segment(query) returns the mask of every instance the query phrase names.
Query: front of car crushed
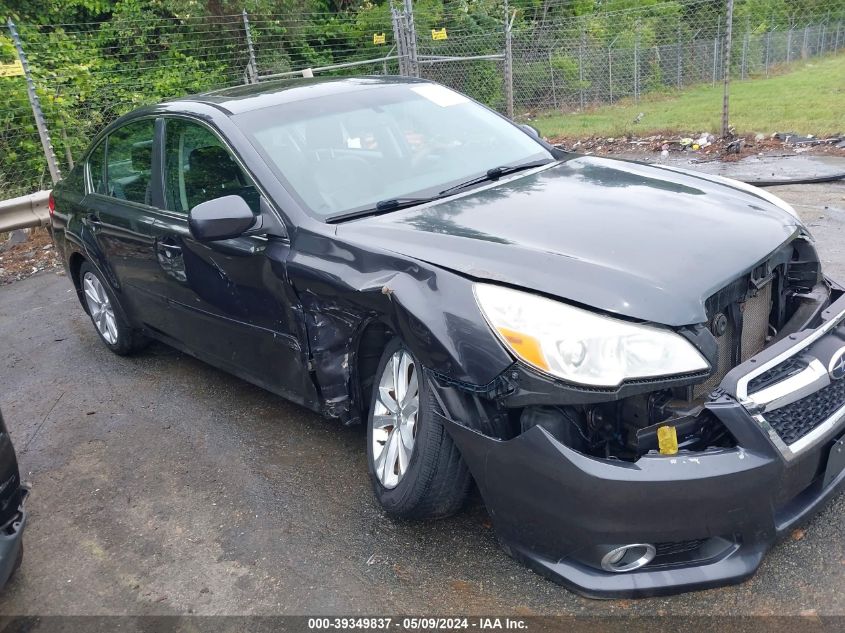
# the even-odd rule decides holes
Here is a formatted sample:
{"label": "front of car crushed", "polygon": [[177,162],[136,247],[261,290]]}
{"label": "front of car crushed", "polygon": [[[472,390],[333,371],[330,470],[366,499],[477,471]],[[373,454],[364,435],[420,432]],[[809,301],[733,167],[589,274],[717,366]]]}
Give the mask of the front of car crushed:
{"label": "front of car crushed", "polygon": [[[726,182],[616,161],[577,158],[453,200],[339,226],[338,237],[411,258],[457,285],[443,299],[474,291],[479,315],[513,361],[494,377],[465,369],[461,377],[424,357],[435,414],[453,438],[479,487],[505,550],[541,573],[588,597],[627,597],[666,594],[739,582],[753,574],[776,538],[813,513],[842,487],[841,437],[845,434],[845,383],[828,370],[845,347],[843,287],[824,277],[812,238],[790,208],[776,198]],[[628,340],[636,345],[638,373],[606,372]],[[484,336],[460,337],[447,331],[454,349],[494,348]],[[612,332],[622,332],[610,348],[601,344]],[[663,445],[660,436],[667,428],[676,444]],[[406,300],[400,289],[393,296],[397,305]],[[668,359],[665,372],[653,365]],[[584,336],[561,331],[580,329]]]}
{"label": "front of car crushed", "polygon": [[[436,413],[457,444],[476,479],[504,549],[539,572],[590,597],[634,597],[665,594],[738,582],[752,575],[775,540],[817,510],[842,487],[845,480],[845,381],[832,370],[845,354],[845,297],[841,288],[827,281],[803,298],[813,306],[793,311],[806,322],[724,374],[713,391],[699,395],[695,385],[666,388],[666,382],[652,381],[650,392],[601,403],[601,389],[580,389],[582,405],[571,386],[517,362],[484,390],[472,391],[441,376],[430,374],[437,400]],[[676,429],[680,451],[661,455],[654,434],[659,425]],[[479,429],[509,429],[497,437]]]}

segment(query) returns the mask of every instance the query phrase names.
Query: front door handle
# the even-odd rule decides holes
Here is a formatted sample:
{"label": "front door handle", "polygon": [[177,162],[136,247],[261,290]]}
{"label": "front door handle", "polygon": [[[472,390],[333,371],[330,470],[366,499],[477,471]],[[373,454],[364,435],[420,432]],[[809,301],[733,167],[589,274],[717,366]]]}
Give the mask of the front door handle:
{"label": "front door handle", "polygon": [[158,247],[166,256],[170,257],[174,257],[182,254],[182,247],[178,245],[159,242]]}
{"label": "front door handle", "polygon": [[186,282],[186,276],[181,244],[173,237],[166,237],[156,241],[156,257],[160,265],[167,275],[181,282]]}
{"label": "front door handle", "polygon": [[157,240],[156,247],[160,255],[169,258],[181,257],[182,251],[182,246],[180,240],[176,237],[171,235],[167,235]]}

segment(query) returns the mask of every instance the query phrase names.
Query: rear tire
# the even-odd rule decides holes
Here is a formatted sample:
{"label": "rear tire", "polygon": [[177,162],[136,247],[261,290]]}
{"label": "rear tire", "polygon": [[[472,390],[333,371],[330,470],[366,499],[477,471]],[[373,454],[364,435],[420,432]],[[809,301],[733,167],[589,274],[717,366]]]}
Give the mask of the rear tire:
{"label": "rear tire", "polygon": [[[375,496],[388,514],[397,517],[411,519],[439,518],[454,514],[463,506],[471,486],[471,475],[451,437],[434,414],[432,395],[419,363],[397,337],[389,342],[382,355],[373,385],[367,425],[367,445],[368,465]],[[416,409],[413,400],[413,390],[416,389]]]}
{"label": "rear tire", "polygon": [[98,334],[105,345],[114,353],[120,355],[128,355],[144,347],[149,343],[148,339],[131,326],[125,312],[108,284],[99,272],[88,262],[83,262],[79,270],[79,283],[87,310]]}

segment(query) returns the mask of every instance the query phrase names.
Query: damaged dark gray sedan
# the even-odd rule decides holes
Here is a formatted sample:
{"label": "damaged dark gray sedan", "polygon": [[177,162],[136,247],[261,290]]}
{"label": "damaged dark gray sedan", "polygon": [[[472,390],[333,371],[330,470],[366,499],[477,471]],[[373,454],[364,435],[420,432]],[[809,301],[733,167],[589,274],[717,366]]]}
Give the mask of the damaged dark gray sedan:
{"label": "damaged dark gray sedan", "polygon": [[765,192],[729,180],[668,168],[565,153],[458,93],[428,82],[392,77],[265,83],[176,100],[134,112],[104,130],[66,180],[56,187],[52,201],[54,237],[81,302],[107,347],[124,355],[155,338],[346,424],[366,424],[369,471],[377,499],[390,515],[413,518],[442,517],[458,511],[475,481],[506,552],[581,594],[599,597],[654,595],[738,582],[752,575],[777,537],[804,520],[840,489],[845,478],[845,298],[843,288],[823,275],[812,239],[791,207]]}

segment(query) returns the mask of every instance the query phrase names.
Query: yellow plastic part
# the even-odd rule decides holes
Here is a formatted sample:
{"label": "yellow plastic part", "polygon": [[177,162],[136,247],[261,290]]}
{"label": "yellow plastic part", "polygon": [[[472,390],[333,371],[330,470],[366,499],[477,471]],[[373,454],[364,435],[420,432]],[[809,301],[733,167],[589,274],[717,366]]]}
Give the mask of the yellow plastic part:
{"label": "yellow plastic part", "polygon": [[664,455],[673,455],[678,453],[678,441],[676,428],[671,426],[662,426],[657,429],[657,435],[660,453]]}

